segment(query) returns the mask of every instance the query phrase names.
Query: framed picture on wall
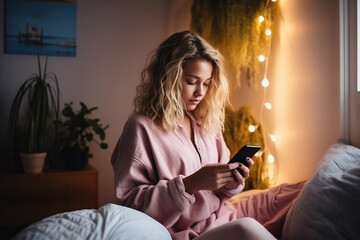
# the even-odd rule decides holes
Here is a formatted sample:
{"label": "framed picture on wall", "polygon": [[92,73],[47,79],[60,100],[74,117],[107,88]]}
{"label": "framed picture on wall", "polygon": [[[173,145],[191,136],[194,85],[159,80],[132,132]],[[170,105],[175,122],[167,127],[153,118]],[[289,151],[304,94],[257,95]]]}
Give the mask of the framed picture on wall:
{"label": "framed picture on wall", "polygon": [[5,27],[4,52],[11,54],[25,54],[65,56],[76,56],[76,50],[77,46],[76,39],[76,0],[5,0]]}

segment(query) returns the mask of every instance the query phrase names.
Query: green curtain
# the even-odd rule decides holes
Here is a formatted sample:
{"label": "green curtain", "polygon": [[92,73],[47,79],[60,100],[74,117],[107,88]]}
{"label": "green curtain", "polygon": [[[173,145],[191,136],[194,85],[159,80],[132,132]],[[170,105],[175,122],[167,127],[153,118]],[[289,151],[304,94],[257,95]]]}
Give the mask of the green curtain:
{"label": "green curtain", "polygon": [[[276,17],[276,8],[277,4],[269,0],[194,0],[191,11],[192,14],[191,25],[192,30],[198,33],[211,44],[219,50],[226,60],[228,71],[228,75],[232,75],[231,79],[235,80],[236,83],[240,85],[242,75],[245,74],[249,86],[256,86],[259,73],[260,65],[257,57],[261,54],[267,54],[270,38],[265,35],[265,29],[271,29],[274,33],[274,20]],[[265,21],[261,23],[259,21],[259,16],[264,16]]]}

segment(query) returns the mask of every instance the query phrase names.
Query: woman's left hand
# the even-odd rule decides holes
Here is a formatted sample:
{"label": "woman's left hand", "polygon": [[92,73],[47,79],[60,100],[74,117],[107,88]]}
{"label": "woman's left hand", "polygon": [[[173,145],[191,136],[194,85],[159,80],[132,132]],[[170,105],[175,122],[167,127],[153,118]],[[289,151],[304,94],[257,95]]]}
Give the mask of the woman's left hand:
{"label": "woman's left hand", "polygon": [[254,161],[250,158],[248,158],[246,159],[248,167],[243,164],[242,165],[238,167],[241,169],[242,173],[241,175],[240,173],[237,169],[233,170],[233,177],[232,181],[229,181],[224,187],[228,189],[234,189],[238,187],[239,185],[243,185],[245,184],[245,180],[249,177],[250,170],[254,164]]}

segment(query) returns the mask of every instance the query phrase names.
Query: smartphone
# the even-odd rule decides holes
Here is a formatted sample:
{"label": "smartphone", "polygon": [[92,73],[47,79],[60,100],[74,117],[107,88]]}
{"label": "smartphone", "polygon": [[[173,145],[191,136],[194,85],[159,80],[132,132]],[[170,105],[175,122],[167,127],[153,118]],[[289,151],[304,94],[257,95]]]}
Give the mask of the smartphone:
{"label": "smartphone", "polygon": [[[231,163],[238,162],[245,165],[246,166],[248,166],[246,160],[247,156],[248,157],[252,158],[261,148],[260,146],[254,145],[244,145],[232,158],[228,163]],[[237,169],[242,175],[242,172],[240,168],[237,168]]]}

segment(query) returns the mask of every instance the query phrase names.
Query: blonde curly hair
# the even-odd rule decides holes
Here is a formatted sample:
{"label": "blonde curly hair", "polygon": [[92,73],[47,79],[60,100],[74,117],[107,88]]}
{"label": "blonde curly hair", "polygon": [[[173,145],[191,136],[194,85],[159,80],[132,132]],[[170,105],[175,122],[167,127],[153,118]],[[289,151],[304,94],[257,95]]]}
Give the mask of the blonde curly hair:
{"label": "blonde curly hair", "polygon": [[167,39],[153,52],[149,63],[142,72],[141,77],[141,82],[137,87],[134,102],[135,107],[134,112],[140,112],[162,125],[166,131],[171,131],[179,125],[178,120],[184,117],[185,104],[183,102],[181,97],[182,83],[181,78],[183,71],[183,67],[189,62],[193,60],[205,60],[210,62],[213,66],[212,79],[209,84],[208,91],[204,98],[196,108],[192,112],[197,122],[201,124],[202,128],[206,131],[221,134],[224,129],[225,111],[225,106],[228,101],[229,94],[228,81],[224,73],[223,66],[223,62],[221,54],[197,34],[190,31],[182,31],[172,35]]}

